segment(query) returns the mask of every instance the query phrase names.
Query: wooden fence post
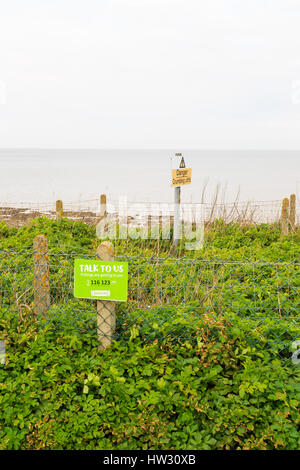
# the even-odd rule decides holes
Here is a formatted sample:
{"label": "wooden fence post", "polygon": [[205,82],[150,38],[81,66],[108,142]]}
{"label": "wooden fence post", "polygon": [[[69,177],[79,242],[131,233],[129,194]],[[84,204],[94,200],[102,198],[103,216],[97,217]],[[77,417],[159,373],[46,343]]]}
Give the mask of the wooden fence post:
{"label": "wooden fence post", "polygon": [[56,221],[59,222],[60,222],[63,215],[63,204],[62,200],[57,200],[56,203]]}
{"label": "wooden fence post", "polygon": [[101,194],[100,199],[100,220],[102,220],[105,216],[106,218],[107,212],[107,201],[106,196],[105,194]]}
{"label": "wooden fence post", "polygon": [[[115,302],[113,301],[97,300],[97,331],[99,342],[99,349],[104,349],[111,345],[112,339],[116,324],[115,307]],[[97,251],[97,256],[100,260],[107,261],[114,261],[114,251],[113,244],[108,241],[104,241],[98,246]]]}
{"label": "wooden fence post", "polygon": [[283,236],[287,236],[289,232],[289,200],[288,198],[284,198],[282,203],[282,207],[281,226],[281,232]]}
{"label": "wooden fence post", "polygon": [[289,218],[291,229],[292,230],[294,231],[295,230],[296,216],[296,196],[295,194],[291,194],[290,197],[290,211]]}
{"label": "wooden fence post", "polygon": [[[100,222],[107,217],[107,201],[106,196],[105,194],[101,194],[100,197]],[[103,228],[105,232],[106,231],[108,227],[107,223],[106,222]]]}
{"label": "wooden fence post", "polygon": [[151,230],[152,222],[152,218],[150,214],[148,214],[147,217],[147,228],[148,238],[151,239]]}
{"label": "wooden fence post", "polygon": [[159,218],[159,239],[160,237],[163,238],[163,217],[160,213]]}
{"label": "wooden fence post", "polygon": [[47,245],[47,239],[45,235],[37,235],[34,240],[34,280],[33,284],[34,290],[34,310],[36,315],[40,314],[46,317],[48,310],[50,306],[50,294],[49,271],[49,257]]}

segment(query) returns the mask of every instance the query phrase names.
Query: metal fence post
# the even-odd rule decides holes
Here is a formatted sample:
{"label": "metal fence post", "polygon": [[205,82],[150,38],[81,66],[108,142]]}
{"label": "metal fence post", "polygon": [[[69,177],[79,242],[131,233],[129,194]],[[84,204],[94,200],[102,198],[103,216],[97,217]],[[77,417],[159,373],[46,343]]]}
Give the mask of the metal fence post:
{"label": "metal fence post", "polygon": [[60,222],[63,215],[63,204],[62,200],[57,200],[56,203],[56,221],[59,222]]}
{"label": "metal fence post", "polygon": [[179,238],[180,238],[180,204],[181,188],[182,187],[179,186],[175,187],[174,213],[174,217],[173,234],[173,243],[175,247],[177,246]]}
{"label": "metal fence post", "polygon": [[287,236],[289,232],[289,223],[288,225],[289,219],[289,200],[288,198],[284,198],[282,204],[282,208],[281,227],[281,232],[283,236]]}
{"label": "metal fence post", "polygon": [[36,315],[41,314],[46,318],[50,305],[50,293],[49,270],[49,257],[47,243],[47,239],[45,235],[37,235],[34,240],[34,280],[33,284],[34,290],[34,310]]}
{"label": "metal fence post", "polygon": [[[108,347],[111,343],[116,324],[115,307],[115,302],[113,301],[97,300],[97,331],[99,342],[99,348],[104,349]],[[114,261],[114,248],[112,243],[108,241],[104,241],[98,246],[97,251],[97,256],[100,260],[107,261]]]}

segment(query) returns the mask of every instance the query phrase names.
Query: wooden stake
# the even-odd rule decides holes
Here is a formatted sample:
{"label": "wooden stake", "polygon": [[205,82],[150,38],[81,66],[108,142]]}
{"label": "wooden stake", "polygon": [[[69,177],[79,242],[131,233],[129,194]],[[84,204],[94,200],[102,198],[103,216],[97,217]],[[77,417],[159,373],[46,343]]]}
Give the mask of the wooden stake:
{"label": "wooden stake", "polygon": [[47,239],[45,235],[37,235],[34,240],[34,281],[33,285],[34,289],[34,310],[36,315],[40,314],[46,317],[50,306],[50,294],[49,271],[49,257],[47,245]]}
{"label": "wooden stake", "polygon": [[147,224],[148,238],[151,239],[151,231],[152,219],[151,215],[148,214],[147,219]]}
{"label": "wooden stake", "polygon": [[288,197],[283,199],[282,208],[281,227],[281,232],[283,236],[287,236],[289,232],[289,226],[288,222],[289,216],[289,201]]}
{"label": "wooden stake", "polygon": [[[105,349],[111,345],[112,339],[116,324],[115,307],[115,302],[113,301],[97,300],[97,331],[99,342],[99,349]],[[108,241],[103,241],[98,247],[97,252],[97,256],[100,260],[107,261],[114,261],[114,249],[112,243]]]}
{"label": "wooden stake", "polygon": [[292,230],[294,231],[295,230],[296,216],[296,196],[295,194],[291,194],[290,197],[290,213],[289,218],[291,229]]}
{"label": "wooden stake", "polygon": [[105,194],[101,194],[100,199],[100,220],[107,216],[107,201],[106,196]]}
{"label": "wooden stake", "polygon": [[59,222],[60,222],[63,215],[63,204],[62,200],[57,200],[56,203],[56,221]]}

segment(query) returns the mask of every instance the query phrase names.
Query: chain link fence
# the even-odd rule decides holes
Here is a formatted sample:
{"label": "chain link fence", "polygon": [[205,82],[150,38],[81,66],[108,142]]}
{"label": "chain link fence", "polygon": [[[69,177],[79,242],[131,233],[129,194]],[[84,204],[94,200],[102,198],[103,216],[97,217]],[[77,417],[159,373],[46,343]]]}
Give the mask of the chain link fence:
{"label": "chain link fence", "polygon": [[[199,340],[199,321],[205,317],[207,321],[217,318],[229,323],[232,331],[246,339],[250,345],[270,350],[284,359],[290,358],[292,354],[292,343],[300,338],[300,303],[299,299],[300,275],[300,263],[295,260],[290,262],[242,261],[214,259],[188,258],[177,259],[173,256],[146,258],[142,256],[130,257],[125,255],[114,259],[128,262],[129,277],[128,286],[128,302],[118,303],[112,307],[117,316],[112,340],[127,341],[137,337],[142,341],[170,341]],[[35,250],[6,250],[0,252],[0,320],[11,327],[29,318],[37,322],[41,328],[49,327],[56,331],[62,330],[71,334],[82,332],[97,336],[97,327],[101,329],[101,319],[97,318],[96,300],[90,300],[74,298],[73,290],[74,272],[74,258],[92,259],[93,256],[75,252],[69,253],[54,251],[44,253],[49,269],[49,296],[46,300],[41,295],[35,298],[35,291],[41,287],[43,293],[47,279],[43,279],[41,284],[37,285],[35,277]],[[43,303],[42,314],[36,299]],[[105,302],[108,310],[113,303]],[[102,319],[102,324],[108,321],[107,317]]]}

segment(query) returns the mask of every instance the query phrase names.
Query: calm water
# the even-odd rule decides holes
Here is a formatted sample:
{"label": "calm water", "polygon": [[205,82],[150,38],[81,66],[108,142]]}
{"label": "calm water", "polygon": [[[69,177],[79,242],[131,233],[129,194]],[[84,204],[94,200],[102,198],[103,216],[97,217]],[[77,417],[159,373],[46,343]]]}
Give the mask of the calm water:
{"label": "calm water", "polygon": [[[0,202],[52,202],[59,198],[65,201],[87,200],[97,198],[101,193],[105,193],[113,199],[124,196],[133,201],[164,201],[168,202],[173,200],[173,190],[170,184],[172,163],[170,158],[174,151],[162,150],[23,150],[4,150],[0,151]],[[192,184],[182,189],[182,200],[188,202],[200,202],[204,185],[207,184],[206,200],[209,201],[217,185],[221,183],[221,192],[225,190],[227,202],[233,201],[240,187],[240,201],[251,200],[278,200],[294,192],[299,198],[300,180],[300,152],[270,151],[186,151],[179,149],[184,155],[187,166],[193,169]],[[174,168],[178,163],[178,159],[173,161]]]}

